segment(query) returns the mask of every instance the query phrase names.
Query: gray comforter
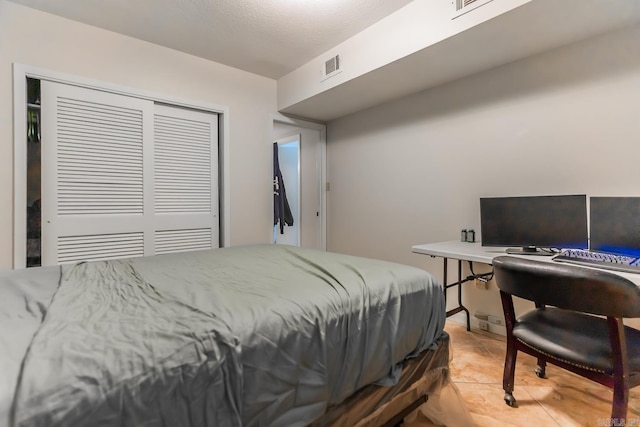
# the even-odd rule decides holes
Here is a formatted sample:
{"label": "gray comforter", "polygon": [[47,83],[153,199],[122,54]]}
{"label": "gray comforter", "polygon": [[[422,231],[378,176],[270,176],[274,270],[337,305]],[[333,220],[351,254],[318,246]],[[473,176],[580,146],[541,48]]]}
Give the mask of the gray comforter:
{"label": "gray comforter", "polygon": [[422,270],[398,264],[286,246],[262,245],[121,260],[85,263],[62,267],[57,275],[47,269],[39,293],[30,292],[20,295],[20,280],[0,276],[0,297],[7,288],[13,292],[7,300],[21,298],[24,304],[1,304],[0,345],[14,349],[1,357],[0,390],[0,420],[20,426],[282,426],[306,425],[321,416],[329,405],[338,403],[369,383],[392,384],[399,374],[400,362],[430,347],[441,334],[445,318],[443,295],[439,284]]}

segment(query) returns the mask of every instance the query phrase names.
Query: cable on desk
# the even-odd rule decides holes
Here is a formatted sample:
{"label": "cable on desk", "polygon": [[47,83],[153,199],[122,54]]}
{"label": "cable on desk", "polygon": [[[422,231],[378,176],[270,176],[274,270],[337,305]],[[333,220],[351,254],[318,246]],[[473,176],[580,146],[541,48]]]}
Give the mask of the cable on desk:
{"label": "cable on desk", "polygon": [[467,261],[468,263],[471,274],[470,278],[480,278],[487,281],[487,282],[493,279],[494,275],[493,266],[491,272],[485,273],[476,274],[473,270],[473,266],[472,261]]}
{"label": "cable on desk", "polygon": [[539,247],[541,248],[537,248],[542,252],[547,252],[553,254],[557,254],[561,252],[562,250],[558,248],[545,248]]}

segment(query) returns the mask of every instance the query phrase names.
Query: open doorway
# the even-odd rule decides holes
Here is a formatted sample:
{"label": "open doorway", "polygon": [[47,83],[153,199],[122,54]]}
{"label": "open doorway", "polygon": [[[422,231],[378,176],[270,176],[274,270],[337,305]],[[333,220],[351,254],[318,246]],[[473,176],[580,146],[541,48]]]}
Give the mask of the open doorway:
{"label": "open doorway", "polygon": [[[280,141],[279,148],[281,169],[286,187],[287,196],[292,212],[296,210],[295,220],[296,227],[285,227],[285,233],[290,232],[292,241],[280,234],[279,227],[277,231],[278,235],[274,237],[274,241],[278,243],[294,244],[302,247],[326,250],[326,238],[325,231],[326,227],[325,208],[326,195],[325,191],[326,175],[325,163],[326,155],[326,129],[324,125],[297,119],[292,119],[276,114],[273,118],[272,141]],[[290,170],[288,176],[284,176],[283,165]],[[298,200],[292,201],[291,196],[296,196]],[[294,142],[297,137],[297,147]]]}
{"label": "open doorway", "polygon": [[281,228],[278,223],[274,225],[274,243],[300,246],[300,138],[300,134],[296,134],[274,141],[278,146],[278,155],[279,165],[282,176],[282,182],[280,186],[286,188],[286,202],[290,210],[293,221],[291,226],[287,225]]}

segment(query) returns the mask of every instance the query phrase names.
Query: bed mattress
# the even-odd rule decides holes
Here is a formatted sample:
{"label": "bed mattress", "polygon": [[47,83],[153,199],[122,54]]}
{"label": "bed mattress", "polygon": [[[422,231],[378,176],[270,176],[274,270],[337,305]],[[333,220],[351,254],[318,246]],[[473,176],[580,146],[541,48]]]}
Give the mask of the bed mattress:
{"label": "bed mattress", "polygon": [[175,425],[258,426],[304,426],[320,418],[326,411],[368,385],[396,385],[405,360],[436,346],[446,320],[441,285],[425,271],[401,264],[280,245],[259,245],[5,272],[0,275],[0,347],[4,350],[0,358],[0,424],[23,426],[171,426]]}

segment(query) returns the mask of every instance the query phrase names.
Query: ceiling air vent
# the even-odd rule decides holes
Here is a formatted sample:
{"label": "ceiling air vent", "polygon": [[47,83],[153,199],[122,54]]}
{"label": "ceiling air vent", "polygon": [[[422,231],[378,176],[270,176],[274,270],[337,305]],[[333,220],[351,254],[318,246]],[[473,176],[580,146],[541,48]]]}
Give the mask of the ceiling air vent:
{"label": "ceiling air vent", "polygon": [[341,72],[341,67],[340,56],[336,55],[323,63],[322,70],[322,74],[321,81],[333,76]]}
{"label": "ceiling air vent", "polygon": [[485,4],[493,0],[452,0],[455,9],[454,13],[453,18],[460,16]]}

